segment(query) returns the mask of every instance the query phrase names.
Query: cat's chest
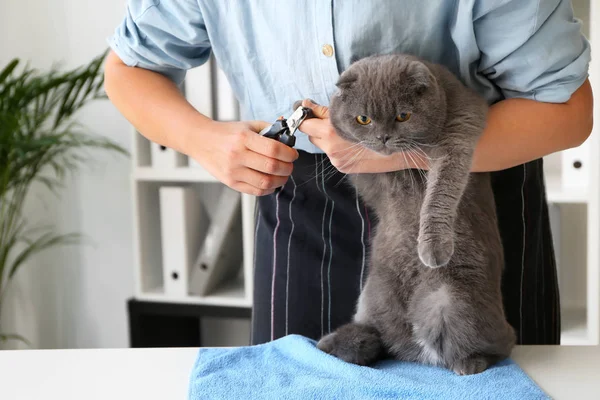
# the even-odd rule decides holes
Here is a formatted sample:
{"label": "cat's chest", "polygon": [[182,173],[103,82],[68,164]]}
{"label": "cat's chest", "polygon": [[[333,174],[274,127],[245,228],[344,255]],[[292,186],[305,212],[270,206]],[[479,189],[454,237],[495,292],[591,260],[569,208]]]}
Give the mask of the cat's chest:
{"label": "cat's chest", "polygon": [[424,196],[426,184],[425,178],[427,172],[420,172],[416,170],[406,170],[402,171],[378,174],[361,174],[352,176],[352,181],[361,197],[367,204],[372,209],[381,216],[386,213],[392,213],[395,215],[412,213],[418,215]]}

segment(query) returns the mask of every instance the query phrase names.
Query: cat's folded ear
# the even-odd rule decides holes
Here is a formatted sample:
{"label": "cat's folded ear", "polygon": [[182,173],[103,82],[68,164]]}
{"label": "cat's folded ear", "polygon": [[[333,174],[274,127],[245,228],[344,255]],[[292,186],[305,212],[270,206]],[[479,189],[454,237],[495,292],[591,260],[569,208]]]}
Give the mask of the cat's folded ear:
{"label": "cat's folded ear", "polygon": [[435,77],[430,70],[424,63],[417,61],[411,61],[408,67],[406,72],[409,78],[414,84],[414,88],[416,92],[420,94],[425,92],[429,88],[435,85],[437,81]]}
{"label": "cat's folded ear", "polygon": [[350,69],[348,69],[342,73],[339,78],[336,84],[336,86],[340,89],[347,89],[351,87],[355,84],[358,79],[358,75],[355,70]]}

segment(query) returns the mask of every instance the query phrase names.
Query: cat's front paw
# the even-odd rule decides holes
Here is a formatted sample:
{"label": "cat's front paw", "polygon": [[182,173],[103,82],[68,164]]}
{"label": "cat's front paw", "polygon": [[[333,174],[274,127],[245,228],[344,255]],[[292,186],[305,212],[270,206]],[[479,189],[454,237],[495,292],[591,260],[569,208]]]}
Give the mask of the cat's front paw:
{"label": "cat's front paw", "polygon": [[418,247],[418,252],[420,260],[427,266],[432,268],[436,268],[444,266],[448,264],[454,252],[454,241],[452,235],[441,236],[437,236],[423,238],[419,238]]}
{"label": "cat's front paw", "polygon": [[368,326],[351,323],[341,327],[336,331],[329,334],[320,339],[317,344],[317,348],[346,362],[364,366],[370,364],[376,360],[382,351],[382,343],[377,332],[374,328]]}

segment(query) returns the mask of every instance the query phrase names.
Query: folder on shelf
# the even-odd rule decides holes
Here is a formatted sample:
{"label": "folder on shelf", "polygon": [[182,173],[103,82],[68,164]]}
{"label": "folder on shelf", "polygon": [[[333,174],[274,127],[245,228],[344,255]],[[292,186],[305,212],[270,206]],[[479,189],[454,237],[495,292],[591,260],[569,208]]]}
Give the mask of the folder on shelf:
{"label": "folder on shelf", "polygon": [[590,158],[590,141],[588,140],[581,145],[575,148],[567,149],[562,151],[561,154],[562,166],[561,164],[562,171],[561,175],[562,179],[562,187],[565,189],[585,189],[589,184]]}
{"label": "folder on shelf", "polygon": [[186,297],[188,293],[188,272],[195,261],[196,256],[201,247],[210,225],[209,217],[200,199],[190,187],[159,187],[160,217],[162,253],[162,264],[164,288],[164,294],[169,297]]}
{"label": "folder on shelf", "polygon": [[209,294],[224,282],[235,278],[241,267],[243,256],[241,201],[241,194],[225,186],[221,195],[216,213],[211,217],[212,221],[201,249],[196,260],[189,273],[189,291],[190,295],[204,296]]}
{"label": "folder on shelf", "polygon": [[174,150],[153,142],[151,142],[151,163],[152,167],[157,168],[162,168],[167,169],[180,167],[184,167],[188,165],[187,157],[185,155],[178,152]]}
{"label": "folder on shelf", "polygon": [[[213,65],[212,57],[200,66],[187,71],[184,83],[184,88],[185,97],[192,106],[202,114],[210,118],[214,118],[213,83],[213,77],[212,73]],[[193,168],[202,168],[202,166],[190,157],[189,162],[189,166]]]}

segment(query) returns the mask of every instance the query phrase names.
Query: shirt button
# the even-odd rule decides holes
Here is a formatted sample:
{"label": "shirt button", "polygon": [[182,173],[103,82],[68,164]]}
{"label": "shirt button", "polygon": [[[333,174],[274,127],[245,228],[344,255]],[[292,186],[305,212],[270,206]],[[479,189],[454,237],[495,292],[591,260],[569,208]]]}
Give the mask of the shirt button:
{"label": "shirt button", "polygon": [[322,52],[325,56],[330,57],[332,56],[334,51],[333,47],[329,44],[326,44],[322,46]]}

